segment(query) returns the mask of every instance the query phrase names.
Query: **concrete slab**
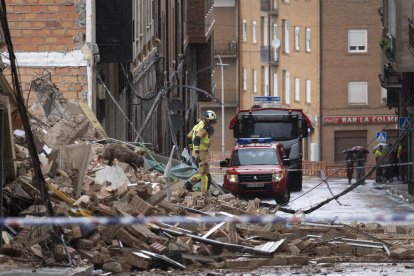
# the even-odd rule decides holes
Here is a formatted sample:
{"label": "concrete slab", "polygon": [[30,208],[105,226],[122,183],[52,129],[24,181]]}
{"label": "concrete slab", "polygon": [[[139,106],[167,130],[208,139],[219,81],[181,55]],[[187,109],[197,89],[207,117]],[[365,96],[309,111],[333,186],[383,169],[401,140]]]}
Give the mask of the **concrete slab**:
{"label": "concrete slab", "polygon": [[37,275],[42,276],[58,276],[62,275],[67,276],[88,276],[93,275],[93,265],[88,265],[90,266],[85,266],[73,268],[52,267],[46,268],[4,268],[0,267],[0,276],[33,276]]}

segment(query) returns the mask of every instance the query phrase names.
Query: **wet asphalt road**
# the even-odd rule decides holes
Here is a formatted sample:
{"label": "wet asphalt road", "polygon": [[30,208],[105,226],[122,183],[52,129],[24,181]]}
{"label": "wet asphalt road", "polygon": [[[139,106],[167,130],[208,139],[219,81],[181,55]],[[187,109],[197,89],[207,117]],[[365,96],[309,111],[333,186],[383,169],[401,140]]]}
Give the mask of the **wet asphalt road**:
{"label": "wet asphalt road", "polygon": [[[385,185],[377,184],[372,180],[367,180],[366,185],[361,185],[348,193],[340,197],[337,201],[333,200],[308,215],[314,217],[320,217],[334,221],[338,223],[348,223],[358,221],[362,218],[371,218],[377,215],[386,215],[414,213],[414,204],[406,202],[401,198],[389,192],[390,188],[397,189],[406,185],[398,182],[390,183]],[[332,178],[327,180],[328,185],[319,178],[304,178],[303,187],[302,192],[291,192],[291,200],[289,204],[284,207],[297,211],[306,210],[319,203],[335,195],[340,193],[349,186],[346,179],[342,179]],[[413,224],[414,222],[399,221],[395,222],[377,221],[382,224]],[[223,177],[220,173],[212,176],[220,186],[222,185]],[[277,203],[272,199],[261,198],[261,201],[274,204]],[[290,217],[293,215],[284,213],[279,211],[277,215],[284,217]]]}

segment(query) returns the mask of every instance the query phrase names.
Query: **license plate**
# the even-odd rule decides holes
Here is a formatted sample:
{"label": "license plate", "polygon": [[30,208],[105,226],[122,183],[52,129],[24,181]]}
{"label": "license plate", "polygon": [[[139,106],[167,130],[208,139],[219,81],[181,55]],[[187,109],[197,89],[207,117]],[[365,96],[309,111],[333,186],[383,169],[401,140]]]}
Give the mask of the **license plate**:
{"label": "license plate", "polygon": [[249,188],[257,188],[264,187],[264,183],[250,183],[245,185]]}

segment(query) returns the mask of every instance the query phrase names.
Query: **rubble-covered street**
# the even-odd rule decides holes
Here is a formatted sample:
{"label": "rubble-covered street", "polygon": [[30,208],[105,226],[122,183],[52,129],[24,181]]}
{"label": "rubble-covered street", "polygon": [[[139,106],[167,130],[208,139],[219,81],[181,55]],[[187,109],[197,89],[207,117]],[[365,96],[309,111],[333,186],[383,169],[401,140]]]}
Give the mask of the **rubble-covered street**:
{"label": "rubble-covered street", "polygon": [[[332,153],[338,155],[324,167],[346,169],[337,145],[352,145],[350,129],[339,130],[339,118],[343,119],[341,127],[349,127],[342,109],[323,118],[320,92],[330,86],[323,83],[320,68],[323,63],[316,42],[323,41],[312,21],[290,21],[285,18],[299,1],[283,1],[283,25],[271,19],[279,16],[279,1],[257,1],[257,18],[243,18],[238,13],[252,10],[248,7],[253,1],[104,1],[35,1],[12,1],[8,3],[12,20],[9,29],[5,0],[1,0],[1,47],[8,48],[0,56],[0,275],[210,275],[414,275],[414,202],[392,195],[386,198],[384,194],[400,185],[391,181],[403,176],[396,174],[380,185],[374,182],[374,174],[386,157],[368,156],[378,162],[354,166],[365,171],[357,179],[332,179],[320,168],[307,173],[303,161],[313,165]],[[199,103],[214,99],[214,110],[222,109],[222,147],[219,155],[229,151],[225,141],[224,125],[233,111],[241,109],[249,97],[277,98],[278,74],[284,78],[284,93],[290,97],[290,75],[294,84],[294,99],[286,98],[284,112],[270,112],[259,106],[253,105],[232,119],[233,138],[248,137],[250,145],[264,138],[250,130],[262,127],[271,136],[267,146],[275,158],[267,164],[261,162],[246,164],[255,167],[244,174],[232,174],[232,187],[273,194],[272,200],[239,197],[223,190],[223,176],[229,167],[219,168],[220,160],[209,149],[218,115],[201,117],[212,124],[188,131],[206,106]],[[214,47],[214,10],[217,6],[217,19],[227,19],[224,12],[231,7],[240,22],[227,23],[220,31],[231,39],[222,43],[228,51],[223,61]],[[345,104],[364,111],[368,106],[368,82],[357,81],[356,75],[346,81],[347,87],[357,87]],[[314,57],[316,71],[304,58],[302,66],[313,74],[299,74],[285,59],[300,53],[300,25],[303,30],[304,57]],[[30,41],[39,36],[41,40],[62,48],[29,47],[23,37],[35,29]],[[21,82],[10,30],[17,42],[16,52],[26,57],[24,75],[25,80]],[[367,131],[358,125],[357,142],[368,140],[383,120]],[[221,99],[211,78],[217,65],[221,66]],[[203,177],[203,190],[198,183],[186,189],[184,184],[196,171]],[[281,42],[276,36],[280,27],[281,39],[289,38],[289,28],[294,27],[295,51],[289,52],[289,40]],[[254,55],[239,60],[239,55],[250,47],[250,33],[254,29]],[[225,73],[236,86],[224,95],[224,66],[232,66]],[[192,140],[194,157],[182,158],[186,139]],[[367,45],[346,45],[354,57],[367,49]],[[303,83],[306,112],[296,106],[300,101],[300,76]],[[110,44],[125,34],[133,36],[126,46]],[[267,130],[270,124],[276,129],[286,127],[289,137]],[[354,41],[368,41],[368,31],[351,30],[350,34],[367,35]],[[243,44],[228,31],[230,24],[236,34],[244,32]],[[393,132],[401,141],[412,129],[399,130]],[[366,118],[367,122],[389,117],[380,113]],[[355,161],[361,162],[361,155],[347,160],[348,172]],[[322,136],[321,123],[332,128]],[[302,4],[322,5],[320,1],[307,1]],[[285,50],[279,62],[279,48],[282,44]],[[51,72],[55,73],[60,86],[53,82]],[[258,174],[265,166],[269,166],[269,172]],[[49,28],[41,38],[37,31]],[[130,16],[116,22],[124,12]],[[196,139],[204,139],[204,149],[199,150],[201,142]],[[247,64],[245,60],[256,60],[257,64]],[[41,67],[39,76],[30,75]],[[358,95],[366,87],[366,96]],[[331,89],[339,95],[343,89]],[[322,154],[322,146],[331,147]],[[394,161],[387,165],[398,169]],[[380,92],[370,83],[370,90]],[[207,158],[200,159],[200,150]],[[249,179],[240,185],[242,177]],[[264,88],[258,92],[257,83]],[[236,98],[229,103],[230,94]],[[333,132],[342,132],[337,138]],[[382,110],[389,107],[381,103]],[[398,117],[392,114],[391,121]]]}
{"label": "rubble-covered street", "polygon": [[[220,274],[239,271],[257,271],[257,275],[276,272],[288,266],[287,274],[296,270],[310,274],[322,273],[331,267],[334,273],[343,271],[337,265],[341,263],[392,263],[409,262],[414,259],[414,247],[412,243],[413,226],[366,223],[342,224],[312,223],[284,215],[277,205],[262,206],[258,199],[241,200],[216,188],[208,195],[197,192],[189,192],[183,188],[183,180],[175,176],[188,174],[193,168],[174,160],[169,179],[163,175],[168,159],[137,145],[129,144],[106,138],[104,133],[94,126],[76,102],[60,100],[59,104],[61,109],[61,115],[49,115],[47,121],[31,118],[31,127],[34,134],[41,163],[41,170],[47,184],[53,213],[56,217],[93,218],[86,224],[6,225],[2,233],[4,243],[1,249],[2,270],[12,270],[24,267],[36,268],[62,266],[73,267],[84,267],[83,274],[103,272],[121,273],[144,272],[151,274],[163,274],[173,270],[177,273],[204,273],[208,270],[213,270]],[[50,211],[37,187],[32,186],[33,171],[29,157],[24,131],[17,129],[13,133],[13,141],[18,167],[18,175],[15,180],[6,184],[4,189],[5,217],[22,217],[33,220],[46,216]],[[153,218],[152,222],[126,224],[117,222],[121,218]],[[94,223],[93,217],[113,217],[114,221],[103,224]],[[264,222],[268,217],[274,217],[274,222]],[[173,218],[171,223],[164,222],[167,217]]]}

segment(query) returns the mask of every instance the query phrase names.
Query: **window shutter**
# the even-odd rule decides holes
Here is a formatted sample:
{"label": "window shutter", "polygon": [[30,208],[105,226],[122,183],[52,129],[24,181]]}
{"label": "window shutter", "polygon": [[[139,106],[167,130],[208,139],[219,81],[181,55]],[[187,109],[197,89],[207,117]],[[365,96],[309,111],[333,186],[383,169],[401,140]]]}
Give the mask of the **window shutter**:
{"label": "window shutter", "polygon": [[286,104],[290,104],[290,73],[287,71],[285,71],[285,102]]}
{"label": "window shutter", "polygon": [[365,31],[352,30],[354,31],[350,31],[349,42],[351,46],[362,46],[366,45],[366,40]]}
{"label": "window shutter", "polygon": [[285,47],[285,53],[290,53],[289,36],[289,24],[288,20],[285,20],[284,23],[284,31]]}
{"label": "window shutter", "polygon": [[295,83],[295,101],[300,101],[300,79],[298,78],[296,78],[294,79]]}
{"label": "window shutter", "polygon": [[274,73],[273,76],[273,96],[278,96],[278,82],[277,73]]}
{"label": "window shutter", "polygon": [[306,80],[306,101],[307,103],[311,103],[311,82],[310,80]]}
{"label": "window shutter", "polygon": [[364,105],[368,103],[367,93],[368,95],[368,83],[366,82],[349,82],[348,87],[348,103],[352,105],[360,104]]}

